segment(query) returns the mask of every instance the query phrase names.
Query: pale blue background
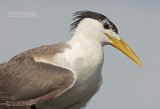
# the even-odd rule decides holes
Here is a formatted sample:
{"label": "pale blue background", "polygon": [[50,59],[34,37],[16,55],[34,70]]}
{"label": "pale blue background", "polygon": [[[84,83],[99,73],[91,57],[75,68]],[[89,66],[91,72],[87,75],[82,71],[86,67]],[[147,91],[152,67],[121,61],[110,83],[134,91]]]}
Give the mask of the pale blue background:
{"label": "pale blue background", "polygon": [[[129,59],[122,53],[111,46],[107,46],[104,48],[105,54],[105,58],[103,68],[103,84],[100,90],[92,99],[88,104],[87,109],[160,109],[160,61],[160,34],[159,36],[160,28],[160,0],[109,0],[50,0],[0,0],[0,62],[6,62],[12,57],[21,52],[31,48],[43,45],[55,43],[62,41],[68,40],[72,37],[69,31],[69,26],[71,23],[72,15],[75,11],[84,10],[89,10],[98,12],[103,14],[107,16],[111,21],[115,23],[119,30],[119,34],[130,46],[136,53],[142,62],[145,68],[141,68]],[[8,12],[13,12],[16,11],[34,12],[38,15],[34,17],[9,17]]]}

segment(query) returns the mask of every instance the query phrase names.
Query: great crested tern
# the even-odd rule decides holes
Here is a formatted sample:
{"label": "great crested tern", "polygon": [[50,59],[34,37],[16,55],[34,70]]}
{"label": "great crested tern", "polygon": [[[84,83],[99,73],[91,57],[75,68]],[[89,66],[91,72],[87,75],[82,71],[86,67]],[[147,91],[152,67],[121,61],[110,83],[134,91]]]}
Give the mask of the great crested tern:
{"label": "great crested tern", "polygon": [[14,57],[11,60],[0,67],[0,105],[3,105],[5,109],[20,109],[21,106],[29,108],[34,109],[44,107],[47,109],[79,109],[88,102],[91,98],[97,91],[100,87],[102,82],[102,77],[101,72],[104,58],[103,45],[111,45],[121,51],[136,63],[142,67],[142,65],[140,61],[134,52],[130,48],[122,39],[118,34],[118,31],[116,27],[108,18],[101,14],[95,12],[87,11],[79,11],[74,14],[74,20],[75,22],[71,24],[71,29],[73,32],[73,36],[70,40],[65,42],[61,42],[57,44],[43,46],[35,48],[25,51]]}

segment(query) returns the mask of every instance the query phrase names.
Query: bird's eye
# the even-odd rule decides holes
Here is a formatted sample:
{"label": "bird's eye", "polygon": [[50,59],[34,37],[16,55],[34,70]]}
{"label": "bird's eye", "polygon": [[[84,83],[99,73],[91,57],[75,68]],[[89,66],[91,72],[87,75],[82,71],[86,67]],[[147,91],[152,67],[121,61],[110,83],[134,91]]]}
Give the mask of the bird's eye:
{"label": "bird's eye", "polygon": [[105,24],[103,25],[105,29],[109,29],[109,25],[107,23],[103,23]]}

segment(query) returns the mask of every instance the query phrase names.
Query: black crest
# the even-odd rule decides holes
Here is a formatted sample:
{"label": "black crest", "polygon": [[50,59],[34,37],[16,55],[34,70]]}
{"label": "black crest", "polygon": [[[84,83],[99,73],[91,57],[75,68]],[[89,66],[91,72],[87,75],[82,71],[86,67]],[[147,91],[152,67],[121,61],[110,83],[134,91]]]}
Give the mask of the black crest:
{"label": "black crest", "polygon": [[71,30],[75,30],[75,27],[76,29],[81,20],[83,20],[85,18],[91,18],[99,21],[104,23],[108,24],[111,29],[112,27],[112,31],[113,29],[117,34],[118,32],[118,31],[115,25],[105,16],[99,13],[94,12],[90,11],[79,11],[75,12],[73,16],[74,16],[73,20],[75,21],[71,24]]}

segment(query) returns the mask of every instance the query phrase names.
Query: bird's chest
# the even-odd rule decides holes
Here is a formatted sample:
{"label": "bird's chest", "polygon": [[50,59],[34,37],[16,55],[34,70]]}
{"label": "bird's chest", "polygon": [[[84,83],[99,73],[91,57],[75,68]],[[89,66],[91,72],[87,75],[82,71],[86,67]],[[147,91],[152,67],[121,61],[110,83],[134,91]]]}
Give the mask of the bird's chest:
{"label": "bird's chest", "polygon": [[94,60],[87,58],[88,59],[82,58],[78,58],[74,61],[76,61],[74,65],[73,64],[73,69],[75,72],[77,76],[77,82],[81,83],[85,83],[87,85],[92,84],[97,81],[98,81],[99,77],[101,76],[101,72],[103,61],[102,59],[92,59]]}
{"label": "bird's chest", "polygon": [[[102,67],[103,63],[103,54],[102,50],[94,52],[93,51],[93,50],[87,52],[83,50],[77,50],[73,52],[68,51],[64,52],[67,54],[61,55],[60,54],[62,60],[63,58],[63,63],[57,63],[60,61],[56,61],[56,64],[60,65],[61,64],[66,67],[72,69],[77,77],[77,79],[74,86],[62,95],[52,102],[52,104],[56,105],[61,104],[61,101],[63,101],[63,106],[61,107],[66,107],[70,105],[75,104],[80,107],[90,100],[91,97],[96,93],[100,86],[102,81],[101,72]],[[75,109],[74,107],[73,109]]]}
{"label": "bird's chest", "polygon": [[[103,61],[102,59],[102,62],[99,62],[97,63],[91,62],[95,64],[89,65],[92,63],[87,61],[86,63],[86,60],[81,60],[80,58],[76,58],[78,59],[74,60],[79,62],[75,62],[73,70],[74,70],[77,76],[77,80],[74,86],[62,95],[55,100],[51,101],[51,107],[55,106],[53,107],[56,107],[52,109],[78,109],[87,103],[94,94],[96,93],[100,86],[102,81],[101,73],[101,69]],[[67,107],[70,106],[72,107]]]}
{"label": "bird's chest", "polygon": [[81,56],[75,58],[73,62],[75,64],[72,64],[72,68],[75,72],[77,76],[77,81],[74,87],[73,86],[73,90],[77,93],[77,98],[82,98],[87,99],[94,95],[95,93],[99,88],[101,84],[102,79],[101,75],[101,71],[103,63],[103,52],[98,52],[100,53],[92,54],[88,54]]}

